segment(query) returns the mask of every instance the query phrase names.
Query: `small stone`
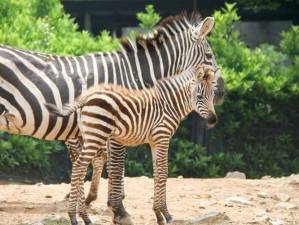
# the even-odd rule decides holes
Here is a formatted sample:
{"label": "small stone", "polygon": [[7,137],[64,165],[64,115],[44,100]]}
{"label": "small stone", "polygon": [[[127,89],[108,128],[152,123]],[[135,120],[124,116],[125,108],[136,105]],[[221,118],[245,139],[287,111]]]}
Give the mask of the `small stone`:
{"label": "small stone", "polygon": [[279,208],[289,210],[297,209],[298,207],[294,204],[286,202],[281,202],[277,204],[276,207]]}
{"label": "small stone", "polygon": [[98,216],[96,215],[97,216],[93,215],[92,215],[88,217],[91,219],[89,220],[91,220],[93,225],[101,225],[102,224],[101,221],[100,221]]}
{"label": "small stone", "polygon": [[246,224],[260,224],[258,221],[254,220],[252,221],[247,221]]}
{"label": "small stone", "polygon": [[273,194],[272,198],[281,202],[285,202],[289,201],[291,197],[288,195],[282,193],[278,193],[274,195]]}
{"label": "small stone", "polygon": [[201,204],[197,207],[200,209],[205,209],[205,205]]}
{"label": "small stone", "polygon": [[186,195],[184,194],[180,194],[180,197],[186,197]]}
{"label": "small stone", "polygon": [[258,194],[257,192],[257,197],[262,198],[268,198],[269,197],[267,193],[265,192],[259,192]]}
{"label": "small stone", "polygon": [[176,178],[180,179],[183,179],[183,176],[181,175]]}
{"label": "small stone", "polygon": [[191,225],[195,225],[206,224],[204,225],[211,224],[223,224],[224,221],[230,221],[229,217],[223,212],[220,212],[215,211],[208,213],[196,218],[193,220],[189,221],[188,225],[189,224]]}
{"label": "small stone", "polygon": [[281,220],[277,219],[278,220],[270,221],[269,220],[269,225],[285,225],[285,222]]}
{"label": "small stone", "polygon": [[50,195],[46,195],[45,198],[52,198],[52,196]]}
{"label": "small stone", "polygon": [[252,203],[246,199],[245,198],[237,197],[230,197],[226,199],[229,203],[237,203],[243,205],[252,205]]}
{"label": "small stone", "polygon": [[233,171],[235,172],[228,172],[225,177],[226,178],[243,179],[246,179],[246,175],[244,173],[237,171]]}
{"label": "small stone", "polygon": [[44,184],[40,182],[41,183],[37,183],[36,186],[42,186]]}
{"label": "small stone", "polygon": [[271,179],[271,176],[267,175],[265,177],[264,175],[261,179],[263,180],[267,180]]}

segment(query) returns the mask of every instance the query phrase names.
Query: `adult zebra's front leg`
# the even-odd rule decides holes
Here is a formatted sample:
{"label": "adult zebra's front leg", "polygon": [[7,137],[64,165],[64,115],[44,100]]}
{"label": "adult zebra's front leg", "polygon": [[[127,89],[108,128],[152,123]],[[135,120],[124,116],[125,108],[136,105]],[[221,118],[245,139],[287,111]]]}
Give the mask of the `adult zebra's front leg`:
{"label": "adult zebra's front leg", "polygon": [[126,149],[125,146],[119,143],[115,140],[111,138],[108,145],[107,162],[107,167],[109,180],[108,195],[108,200],[107,205],[110,207],[114,214],[113,222],[116,224],[127,225],[131,225],[133,224],[130,218],[130,216],[126,211],[123,205],[124,193],[124,169],[125,153]]}
{"label": "adult zebra's front leg", "polygon": [[152,153],[153,164],[154,178],[154,200],[153,209],[156,215],[158,225],[165,225],[164,217],[168,223],[172,221],[172,217],[169,213],[166,202],[166,186],[168,175],[168,151],[170,138],[166,137],[166,138],[159,137],[158,140],[150,144]]}

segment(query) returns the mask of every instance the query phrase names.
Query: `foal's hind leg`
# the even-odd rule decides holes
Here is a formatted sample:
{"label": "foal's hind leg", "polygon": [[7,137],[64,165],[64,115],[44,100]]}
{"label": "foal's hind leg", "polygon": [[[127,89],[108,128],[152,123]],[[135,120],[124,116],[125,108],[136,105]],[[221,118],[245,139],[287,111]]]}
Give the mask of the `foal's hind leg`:
{"label": "foal's hind leg", "polygon": [[123,192],[124,194],[123,186],[124,188],[123,181],[123,177],[125,154],[125,146],[112,139],[111,139],[109,143],[110,147],[108,151],[108,169],[109,179],[108,206],[113,210],[114,216],[113,222],[118,224],[125,225],[129,225],[133,224],[130,218],[130,216],[126,211],[123,205]]}

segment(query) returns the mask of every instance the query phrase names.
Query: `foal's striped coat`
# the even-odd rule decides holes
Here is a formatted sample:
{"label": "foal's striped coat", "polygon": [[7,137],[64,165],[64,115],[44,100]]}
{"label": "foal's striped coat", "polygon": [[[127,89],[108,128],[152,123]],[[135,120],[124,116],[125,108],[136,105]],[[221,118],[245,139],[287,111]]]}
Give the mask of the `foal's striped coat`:
{"label": "foal's striped coat", "polygon": [[142,90],[130,90],[114,85],[101,85],[91,88],[82,96],[77,99],[74,104],[65,105],[61,111],[53,105],[46,105],[51,112],[59,116],[68,116],[77,110],[79,127],[83,138],[83,149],[79,157],[73,165],[69,209],[69,214],[73,225],[77,223],[75,215],[78,195],[79,211],[87,225],[90,221],[86,213],[84,199],[83,181],[86,169],[91,160],[105,148],[108,141],[110,145],[109,158],[109,183],[111,187],[109,191],[109,203],[119,223],[128,218],[128,214],[123,207],[121,199],[121,180],[124,162],[125,146],[132,146],[149,143],[152,151],[155,189],[154,210],[156,214],[158,223],[163,224],[164,218],[169,222],[172,218],[167,209],[166,202],[166,185],[168,166],[168,148],[170,139],[177,128],[182,118],[194,110],[212,126],[216,123],[217,119],[213,104],[215,86],[221,69],[217,69],[216,73],[205,67],[197,67],[184,72],[180,75],[159,81],[155,87]]}

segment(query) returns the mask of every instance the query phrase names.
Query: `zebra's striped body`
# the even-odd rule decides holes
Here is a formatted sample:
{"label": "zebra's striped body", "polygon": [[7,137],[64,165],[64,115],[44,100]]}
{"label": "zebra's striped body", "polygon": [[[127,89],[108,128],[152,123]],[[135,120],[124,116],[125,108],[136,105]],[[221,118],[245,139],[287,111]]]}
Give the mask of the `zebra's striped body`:
{"label": "zebra's striped body", "polygon": [[[51,117],[48,111],[43,106],[46,102],[61,106],[67,102],[71,102],[88,88],[99,83],[110,83],[117,84],[130,89],[138,89],[153,85],[159,79],[177,74],[200,63],[205,64],[216,70],[216,63],[211,49],[205,37],[212,29],[214,22],[213,18],[207,18],[202,21],[197,13],[189,18],[185,15],[176,16],[165,19],[151,37],[137,37],[135,41],[123,40],[120,45],[121,52],[97,53],[81,56],[71,57],[43,54],[0,45],[0,129],[9,133],[33,136],[40,139],[66,141],[73,162],[77,156],[82,144],[78,139],[78,130],[76,114],[63,118]],[[221,76],[218,81],[218,88],[215,92],[217,102],[223,98],[224,88]],[[99,175],[94,177],[98,179]],[[99,170],[96,174],[100,174]]]}
{"label": "zebra's striped body", "polygon": [[124,220],[128,215],[122,205],[121,196],[121,179],[123,171],[125,146],[133,146],[148,143],[151,147],[153,158],[155,189],[154,209],[159,223],[163,222],[165,218],[169,222],[171,218],[166,206],[166,184],[168,167],[167,156],[169,141],[177,128],[182,118],[194,110],[211,125],[215,124],[217,120],[213,105],[214,91],[220,70],[215,73],[206,68],[199,68],[188,70],[177,76],[159,81],[154,88],[142,90],[129,90],[118,86],[108,85],[100,85],[89,90],[82,96],[78,98],[74,104],[64,106],[62,110],[57,109],[54,105],[47,105],[48,109],[53,113],[60,116],[69,116],[78,109],[78,121],[83,141],[83,149],[73,166],[71,194],[70,199],[69,212],[72,224],[76,224],[75,217],[77,199],[79,195],[79,212],[87,224],[88,219],[85,209],[80,208],[84,198],[83,181],[87,167],[93,158],[106,147],[106,143],[110,140],[109,160],[109,176],[111,187],[109,191],[109,204],[117,217]]}

